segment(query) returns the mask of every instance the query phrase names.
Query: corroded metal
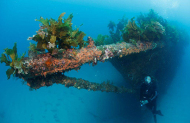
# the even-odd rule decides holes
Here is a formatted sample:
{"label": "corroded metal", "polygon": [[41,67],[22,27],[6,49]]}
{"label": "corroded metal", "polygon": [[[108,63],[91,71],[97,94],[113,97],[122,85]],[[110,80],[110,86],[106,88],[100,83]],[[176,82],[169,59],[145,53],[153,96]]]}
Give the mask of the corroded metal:
{"label": "corroded metal", "polygon": [[45,77],[44,76],[40,76],[33,78],[23,78],[25,82],[26,81],[27,81],[27,85],[31,87],[31,89],[37,89],[41,87],[48,86],[50,86],[54,84],[54,83],[58,84],[62,84],[66,86],[64,87],[74,87],[78,89],[87,89],[89,91],[96,91],[109,92],[122,93],[126,92],[131,93],[133,93],[133,91],[124,87],[119,87],[115,86],[108,81],[100,83],[90,82],[86,80],[74,78],[75,77],[69,77],[65,76],[61,73],[57,73],[55,74],[49,75]]}
{"label": "corroded metal", "polygon": [[157,45],[156,43],[146,43],[146,44],[139,42],[139,44],[134,45],[130,43],[124,43],[126,42],[101,46],[96,47],[93,40],[90,40],[88,46],[84,48],[80,49],[72,49],[61,51],[61,50],[56,53],[52,54],[48,53],[40,54],[35,57],[31,58],[26,58],[23,62],[24,74],[21,76],[26,76],[32,78],[32,77],[41,76],[46,76],[47,74],[51,74],[59,72],[63,72],[74,69],[77,70],[81,67],[80,66],[86,63],[93,63],[93,65],[97,64],[97,60],[103,62],[108,59],[110,59],[117,56],[117,57],[121,57],[126,56],[131,54],[149,50],[149,49],[153,49],[158,46]]}

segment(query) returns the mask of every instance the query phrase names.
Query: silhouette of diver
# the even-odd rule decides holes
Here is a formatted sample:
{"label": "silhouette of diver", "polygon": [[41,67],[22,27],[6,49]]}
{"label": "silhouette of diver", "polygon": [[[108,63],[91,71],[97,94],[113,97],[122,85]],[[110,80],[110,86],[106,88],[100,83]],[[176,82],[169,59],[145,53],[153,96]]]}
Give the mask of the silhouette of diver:
{"label": "silhouette of diver", "polygon": [[163,115],[160,110],[155,109],[157,108],[156,102],[157,96],[157,88],[156,83],[151,81],[151,77],[150,76],[146,76],[145,79],[144,83],[141,85],[140,92],[140,102],[141,106],[146,105],[146,106],[153,114],[154,118],[154,122],[157,123],[156,114],[161,115],[159,116],[163,116]]}

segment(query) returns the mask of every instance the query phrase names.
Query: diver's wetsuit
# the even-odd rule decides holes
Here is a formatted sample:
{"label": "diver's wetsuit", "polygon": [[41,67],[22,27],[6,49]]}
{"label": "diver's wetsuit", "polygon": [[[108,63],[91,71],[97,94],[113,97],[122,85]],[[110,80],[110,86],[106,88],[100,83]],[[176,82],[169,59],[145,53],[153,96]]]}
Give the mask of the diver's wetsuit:
{"label": "diver's wetsuit", "polygon": [[157,91],[157,87],[155,82],[151,82],[150,84],[144,83],[141,85],[140,94],[140,101],[148,100],[148,102],[149,103],[145,104],[148,109],[150,109],[154,116],[155,123],[156,123],[156,114],[163,116],[163,115],[160,110],[157,111],[156,107]]}

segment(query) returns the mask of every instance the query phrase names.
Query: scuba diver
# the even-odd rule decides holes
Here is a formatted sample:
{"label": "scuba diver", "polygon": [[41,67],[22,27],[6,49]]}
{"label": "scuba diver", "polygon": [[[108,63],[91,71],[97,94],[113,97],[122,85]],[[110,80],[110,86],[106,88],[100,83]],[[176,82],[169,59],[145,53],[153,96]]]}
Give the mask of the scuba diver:
{"label": "scuba diver", "polygon": [[156,82],[152,82],[151,79],[151,77],[150,76],[146,76],[145,79],[144,83],[141,85],[140,92],[140,102],[141,106],[146,105],[146,106],[153,114],[154,118],[154,122],[157,123],[156,114],[161,115],[159,116],[163,116],[163,115],[160,110],[155,109],[158,107],[156,107],[157,105],[156,106],[157,93],[157,89]]}

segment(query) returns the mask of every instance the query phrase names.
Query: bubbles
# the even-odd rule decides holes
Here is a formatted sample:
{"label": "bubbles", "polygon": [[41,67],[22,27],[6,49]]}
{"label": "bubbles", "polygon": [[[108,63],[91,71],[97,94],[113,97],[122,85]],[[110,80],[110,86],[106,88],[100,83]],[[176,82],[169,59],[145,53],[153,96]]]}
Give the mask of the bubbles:
{"label": "bubbles", "polygon": [[172,0],[151,0],[152,5],[157,7],[167,9],[172,9],[180,7],[179,6],[179,1],[175,0],[176,1]]}
{"label": "bubbles", "polygon": [[176,13],[175,15],[176,11],[180,8],[180,2],[182,1],[176,0],[151,0],[152,9],[153,7],[154,9],[154,10],[158,11],[160,15],[161,15],[165,18],[175,17]]}
{"label": "bubbles", "polygon": [[179,6],[179,2],[178,1],[174,1],[172,4],[171,8],[178,8]]}

